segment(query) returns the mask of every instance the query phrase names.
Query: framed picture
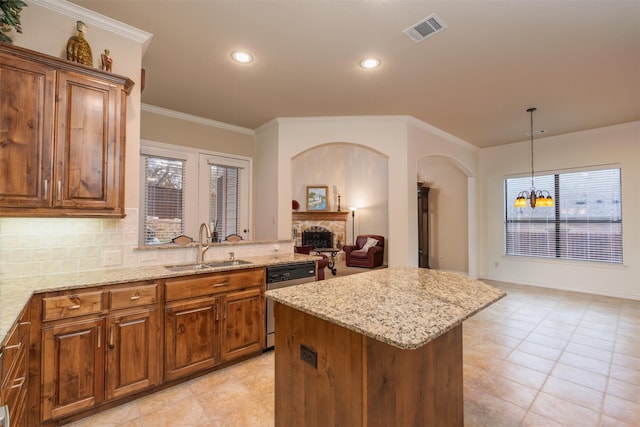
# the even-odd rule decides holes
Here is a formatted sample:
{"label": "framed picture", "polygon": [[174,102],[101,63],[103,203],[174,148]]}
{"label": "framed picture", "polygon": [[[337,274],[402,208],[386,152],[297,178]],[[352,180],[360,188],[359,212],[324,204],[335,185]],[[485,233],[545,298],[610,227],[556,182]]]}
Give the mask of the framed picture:
{"label": "framed picture", "polygon": [[307,186],[307,211],[327,211],[329,208],[328,186]]}

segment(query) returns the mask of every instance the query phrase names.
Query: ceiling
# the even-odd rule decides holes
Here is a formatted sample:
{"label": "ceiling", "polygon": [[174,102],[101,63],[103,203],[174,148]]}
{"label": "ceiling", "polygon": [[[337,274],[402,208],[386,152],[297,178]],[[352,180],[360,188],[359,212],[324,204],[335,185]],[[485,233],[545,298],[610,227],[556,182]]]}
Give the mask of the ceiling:
{"label": "ceiling", "polygon": [[[640,120],[640,0],[561,1],[485,0],[412,1],[406,0],[289,0],[223,1],[71,0],[76,4],[154,34],[142,62],[146,72],[146,87],[141,98],[144,103],[252,129],[278,117],[378,115],[411,115],[480,148],[527,140],[530,116],[526,109],[535,105],[534,129],[545,129],[548,136]],[[402,31],[435,12],[448,28],[416,44]],[[234,64],[229,55],[235,49],[248,49],[256,59],[249,65]],[[357,63],[367,55],[382,59],[381,68],[365,71]],[[116,71],[119,52],[112,51]],[[86,37],[91,41],[91,28]]]}

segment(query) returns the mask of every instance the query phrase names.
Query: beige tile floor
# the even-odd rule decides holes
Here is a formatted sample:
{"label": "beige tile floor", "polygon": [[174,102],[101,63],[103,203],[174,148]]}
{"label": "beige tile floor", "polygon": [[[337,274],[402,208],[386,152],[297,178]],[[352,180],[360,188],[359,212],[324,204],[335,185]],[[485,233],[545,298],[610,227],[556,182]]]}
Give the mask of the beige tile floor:
{"label": "beige tile floor", "polygon": [[[464,385],[465,425],[494,427],[505,426],[640,426],[640,301],[635,301],[493,282],[488,282],[507,290],[508,296],[464,323]],[[273,426],[273,375],[274,353],[268,352],[258,357],[71,424],[76,427],[139,426],[204,426],[263,427]]]}

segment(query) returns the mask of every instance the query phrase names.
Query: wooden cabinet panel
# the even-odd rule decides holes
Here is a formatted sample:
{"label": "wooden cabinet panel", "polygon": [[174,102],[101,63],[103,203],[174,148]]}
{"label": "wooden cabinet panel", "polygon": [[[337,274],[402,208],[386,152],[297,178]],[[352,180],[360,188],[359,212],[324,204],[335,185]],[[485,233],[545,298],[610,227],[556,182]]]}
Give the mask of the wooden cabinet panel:
{"label": "wooden cabinet panel", "polygon": [[94,292],[81,292],[75,294],[51,297],[47,297],[43,299],[43,320],[46,321],[82,316],[83,315],[100,313],[104,310],[103,299],[103,295],[102,291],[96,291]]}
{"label": "wooden cabinet panel", "polygon": [[156,304],[157,300],[157,284],[148,285],[142,284],[140,285],[117,289],[109,290],[109,309],[121,309]]}
{"label": "wooden cabinet panel", "polygon": [[158,316],[158,312],[155,307],[141,312],[111,317],[107,318],[107,331],[108,335],[106,367],[107,372],[106,385],[106,398],[111,399],[145,389],[161,382],[161,375],[159,359],[160,351],[160,334]]}
{"label": "wooden cabinet panel", "polygon": [[232,293],[224,297],[223,337],[222,348],[224,360],[229,360],[249,354],[261,351],[264,347],[265,334],[264,317],[264,297],[260,288],[254,288],[244,291]]}
{"label": "wooden cabinet panel", "polygon": [[15,207],[45,207],[50,205],[50,189],[53,160],[52,146],[50,142],[53,134],[52,121],[54,106],[55,72],[49,67],[14,57],[0,54],[0,121],[0,206]]}
{"label": "wooden cabinet panel", "polygon": [[170,301],[208,295],[236,290],[251,287],[260,286],[264,281],[264,268],[256,269],[213,273],[205,275],[196,275],[180,278],[167,280],[166,287],[166,300]]}
{"label": "wooden cabinet panel", "polygon": [[46,420],[65,416],[93,406],[103,400],[104,390],[104,373],[102,369],[104,365],[104,319],[100,318],[92,320],[73,322],[45,328],[42,333],[42,350],[43,354],[41,370],[42,378],[42,419]]}
{"label": "wooden cabinet panel", "polygon": [[194,373],[204,369],[213,367],[219,362],[220,322],[220,298],[208,298],[187,302],[176,302],[167,304],[165,311],[165,379],[170,380]]}
{"label": "wooden cabinet panel", "polygon": [[58,78],[58,108],[56,163],[57,173],[55,205],[65,208],[101,209],[112,209],[117,207],[117,195],[114,194],[116,165],[120,154],[116,145],[117,128],[119,108],[117,108],[118,90],[114,85],[71,72],[60,72]]}

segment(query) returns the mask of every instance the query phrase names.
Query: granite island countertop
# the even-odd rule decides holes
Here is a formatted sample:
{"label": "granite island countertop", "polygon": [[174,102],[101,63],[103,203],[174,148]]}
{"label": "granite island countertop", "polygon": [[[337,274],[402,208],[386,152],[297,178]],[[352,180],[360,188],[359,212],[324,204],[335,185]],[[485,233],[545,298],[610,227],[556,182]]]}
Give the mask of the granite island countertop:
{"label": "granite island countertop", "polygon": [[[95,270],[83,272],[42,275],[8,279],[0,279],[0,343],[4,340],[11,327],[33,294],[46,292],[85,288],[87,287],[108,285],[139,281],[161,279],[196,274],[202,274],[284,264],[320,260],[320,256],[292,253],[260,256],[242,257],[242,260],[250,261],[250,264],[245,264],[196,270],[196,269],[177,272],[168,269],[161,265],[126,268]],[[206,260],[205,263],[212,262],[217,260]]]}
{"label": "granite island countertop", "polygon": [[506,295],[504,291],[461,274],[410,267],[391,267],[383,269],[312,283],[267,291],[266,295],[275,301],[354,331],[366,336],[402,349],[417,349],[452,329],[474,314]]}

